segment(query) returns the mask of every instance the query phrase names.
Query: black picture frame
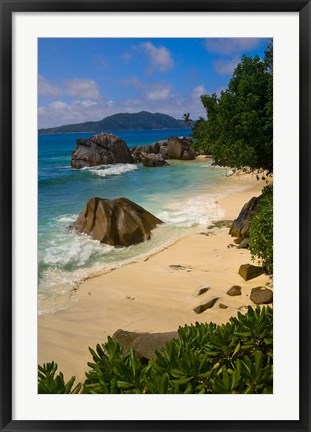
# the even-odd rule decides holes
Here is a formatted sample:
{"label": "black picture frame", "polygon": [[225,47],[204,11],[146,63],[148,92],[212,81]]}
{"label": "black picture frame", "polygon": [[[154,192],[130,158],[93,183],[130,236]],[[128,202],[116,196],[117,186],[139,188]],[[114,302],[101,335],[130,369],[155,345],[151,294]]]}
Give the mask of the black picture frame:
{"label": "black picture frame", "polygon": [[[1,323],[0,416],[1,431],[55,431],[79,430],[90,431],[166,431],[170,430],[187,431],[193,430],[224,431],[288,431],[311,431],[310,414],[310,367],[311,363],[310,352],[310,205],[310,134],[311,68],[310,41],[311,8],[310,1],[294,0],[205,0],[201,1],[167,0],[150,1],[136,0],[61,1],[29,0],[0,0],[1,26],[1,105],[0,128],[1,132],[0,155],[1,170],[0,183],[0,276],[1,280],[0,293]],[[137,421],[12,421],[12,318],[12,226],[12,69],[12,16],[14,12],[95,12],[97,11],[132,12],[299,12],[300,38],[300,142],[299,150],[300,214],[299,240],[300,266],[299,322],[300,362],[299,378],[300,392],[300,420],[294,421]]]}

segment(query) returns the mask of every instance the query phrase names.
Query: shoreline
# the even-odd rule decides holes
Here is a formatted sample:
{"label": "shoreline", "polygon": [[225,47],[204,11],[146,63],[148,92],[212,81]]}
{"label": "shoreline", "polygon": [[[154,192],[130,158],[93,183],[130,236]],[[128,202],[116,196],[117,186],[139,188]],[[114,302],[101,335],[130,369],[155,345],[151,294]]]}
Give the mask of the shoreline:
{"label": "shoreline", "polygon": [[[229,317],[236,315],[240,308],[251,304],[255,306],[249,299],[251,288],[268,283],[270,279],[267,275],[245,282],[238,274],[239,265],[251,262],[249,250],[235,248],[233,239],[228,233],[228,228],[213,228],[202,233],[187,235],[175,240],[170,244],[138,260],[87,278],[80,284],[76,294],[78,300],[67,309],[38,317],[38,359],[39,365],[54,360],[68,380],[74,374],[78,380],[84,380],[84,372],[88,369],[87,362],[91,360],[88,348],[104,341],[118,329],[141,332],[157,332],[176,331],[179,325],[212,321],[220,324],[228,321]],[[253,196],[258,196],[265,183],[248,174],[232,175],[229,182],[234,185],[241,185],[247,189],[230,192],[217,202],[225,213],[223,219],[233,220],[237,217],[243,205]],[[220,297],[214,307],[198,315],[192,310],[196,305],[213,296]],[[232,285],[241,285],[242,295],[230,298],[226,293]],[[199,297],[194,296],[195,291],[204,286],[210,286],[209,291]],[[179,270],[172,270],[169,265],[180,265],[186,268]],[[219,309],[219,302],[228,305],[227,309]]]}
{"label": "shoreline", "polygon": [[[142,131],[153,130],[157,131],[166,130],[170,130],[183,129],[192,130],[191,128],[185,127],[174,128],[176,127],[172,128],[162,128],[142,129],[125,129],[113,130],[105,132],[106,133],[119,132],[128,132],[135,131],[133,132]],[[49,135],[58,135],[65,134],[63,135],[77,134],[96,133],[94,134],[101,133],[102,132],[96,131],[98,130],[90,131],[84,131],[64,132],[44,133],[39,133],[40,128],[38,130],[38,135],[42,136]],[[49,128],[41,128],[42,129],[51,129]],[[56,128],[63,127],[61,126],[57,127],[54,127]]]}
{"label": "shoreline", "polygon": [[[71,284],[71,288],[67,290],[64,296],[65,302],[49,304],[49,299],[45,304],[42,300],[38,305],[38,316],[51,314],[69,309],[77,300],[76,292],[82,284],[86,281],[94,277],[98,277],[104,275],[133,263],[137,263],[145,261],[164,250],[173,245],[181,239],[198,233],[214,220],[221,220],[225,216],[215,215],[206,225],[202,224],[196,227],[190,227],[185,231],[179,232],[177,237],[174,235],[166,241],[152,247],[146,251],[142,252],[124,260],[114,261],[109,264],[95,265],[91,268],[82,270],[82,274],[76,275],[71,282],[67,281],[67,285]],[[239,171],[233,175],[223,174],[223,181],[232,183],[228,189],[228,184],[222,185],[220,189],[213,194],[213,199],[212,203],[216,205],[220,214],[225,212],[219,204],[222,200],[233,193],[243,192],[253,187],[252,180],[256,175]],[[198,155],[195,160],[187,161],[193,164],[200,164],[203,162],[209,163],[213,160],[211,156],[202,155]],[[194,198],[196,197],[205,198],[205,195],[200,194],[191,196]],[[238,187],[233,184],[238,183],[242,178],[242,183]],[[205,199],[210,200],[208,192]],[[226,170],[230,172],[232,169],[228,167]],[[244,176],[246,176],[247,181],[244,183]],[[150,245],[152,240],[146,243]],[[169,224],[164,225],[169,227]],[[236,215],[231,218],[234,219]]]}

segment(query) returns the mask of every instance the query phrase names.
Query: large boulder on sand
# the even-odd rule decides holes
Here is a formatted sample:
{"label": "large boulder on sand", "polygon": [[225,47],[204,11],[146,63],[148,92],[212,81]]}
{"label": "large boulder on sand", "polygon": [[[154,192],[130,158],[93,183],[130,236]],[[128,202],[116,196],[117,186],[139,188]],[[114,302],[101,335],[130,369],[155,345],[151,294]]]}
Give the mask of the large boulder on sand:
{"label": "large boulder on sand", "polygon": [[257,197],[254,197],[244,205],[237,219],[234,220],[230,229],[229,233],[232,237],[236,237],[240,239],[244,239],[249,237],[249,221],[251,217],[258,211],[260,202],[261,196]]}
{"label": "large boulder on sand", "polygon": [[163,222],[137,204],[125,198],[119,198],[112,200],[95,197],[88,200],[85,208],[79,215],[73,226],[76,231],[90,235],[95,240],[114,246],[127,246],[148,240],[152,229]]}
{"label": "large boulder on sand", "polygon": [[250,264],[242,264],[239,269],[239,273],[242,278],[246,281],[253,279],[263,274],[264,272],[264,268],[259,266],[255,266]]}
{"label": "large boulder on sand", "polygon": [[94,166],[121,163],[134,163],[133,158],[125,141],[114,135],[105,133],[101,133],[88,138],[78,139],[76,142],[76,150],[72,152],[71,166],[77,169]]}
{"label": "large boulder on sand", "polygon": [[156,333],[139,333],[126,331],[119,329],[113,334],[112,338],[115,343],[118,343],[124,347],[124,354],[128,353],[132,347],[135,350],[139,357],[144,358],[148,360],[156,358],[155,352],[161,350],[165,345],[168,341],[179,338],[178,332]]}

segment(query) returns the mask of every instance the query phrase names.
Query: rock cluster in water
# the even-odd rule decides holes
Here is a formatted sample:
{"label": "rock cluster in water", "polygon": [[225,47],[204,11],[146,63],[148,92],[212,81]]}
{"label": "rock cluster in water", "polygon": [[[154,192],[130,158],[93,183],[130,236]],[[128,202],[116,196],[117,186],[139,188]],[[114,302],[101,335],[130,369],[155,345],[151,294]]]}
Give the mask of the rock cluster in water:
{"label": "rock cluster in water", "polygon": [[141,152],[148,154],[159,155],[164,159],[190,160],[195,159],[196,153],[192,146],[192,141],[190,138],[178,137],[174,136],[164,140],[148,145],[132,147],[131,149],[132,156],[135,162],[141,162]]}
{"label": "rock cluster in water", "polygon": [[78,139],[76,142],[76,150],[72,152],[71,167],[78,169],[95,166],[122,163],[132,163],[134,162],[126,142],[122,139],[114,135],[105,133],[101,133],[88,138]]}
{"label": "rock cluster in water", "polygon": [[112,134],[105,133],[101,133],[88,138],[81,138],[76,141],[76,150],[72,151],[71,167],[78,169],[86,167],[91,167],[101,165],[106,165],[120,163],[131,163],[142,162],[144,166],[148,167],[165,166],[169,165],[165,159],[190,160],[195,159],[196,153],[192,145],[192,141],[190,138],[178,137],[175,136],[152,144],[129,148],[124,140]]}
{"label": "rock cluster in water", "polygon": [[169,165],[163,157],[162,155],[158,154],[154,154],[152,153],[148,154],[144,152],[140,152],[139,155],[140,160],[144,167],[154,167],[165,166],[169,166]]}
{"label": "rock cluster in water", "polygon": [[79,215],[73,226],[76,231],[90,235],[94,239],[113,246],[127,246],[139,243],[149,239],[151,232],[158,224],[162,224],[162,221],[137,204],[125,198],[118,198],[113,200],[94,197],[88,200],[85,208]]}

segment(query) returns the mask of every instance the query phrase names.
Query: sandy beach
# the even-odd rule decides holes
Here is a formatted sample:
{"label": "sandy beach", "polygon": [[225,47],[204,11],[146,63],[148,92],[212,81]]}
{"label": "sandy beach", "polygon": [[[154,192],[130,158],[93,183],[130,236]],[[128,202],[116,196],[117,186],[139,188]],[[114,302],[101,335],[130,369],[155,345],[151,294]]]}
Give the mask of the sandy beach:
{"label": "sandy beach", "polygon": [[[239,309],[250,304],[254,306],[249,297],[252,288],[270,283],[270,277],[263,275],[247,282],[238,275],[239,265],[252,262],[249,251],[244,249],[237,249],[233,239],[228,233],[228,228],[213,228],[208,230],[207,227],[200,233],[179,239],[172,245],[142,261],[129,264],[97,277],[90,278],[81,284],[77,291],[77,301],[69,309],[38,317],[38,360],[40,364],[54,360],[67,379],[73,374],[80,380],[84,380],[84,372],[88,369],[87,362],[92,360],[87,347],[93,347],[99,342],[105,342],[108,335],[112,335],[118,329],[141,332],[159,332],[176,331],[179,325],[201,322],[209,322],[224,323],[232,316],[236,315]],[[251,197],[260,195],[264,182],[256,180],[256,176],[248,175],[232,176],[230,180],[233,185],[245,187],[243,191],[231,193],[217,202],[225,212],[224,219],[232,220],[237,217],[242,207]],[[192,309],[205,299],[216,296],[220,298],[213,307],[198,315]],[[232,285],[242,286],[242,295],[233,297],[226,294]],[[201,287],[210,287],[207,292],[198,297],[193,294]],[[181,269],[172,269],[170,265],[180,265]],[[220,309],[219,303],[226,305],[227,309]]]}

